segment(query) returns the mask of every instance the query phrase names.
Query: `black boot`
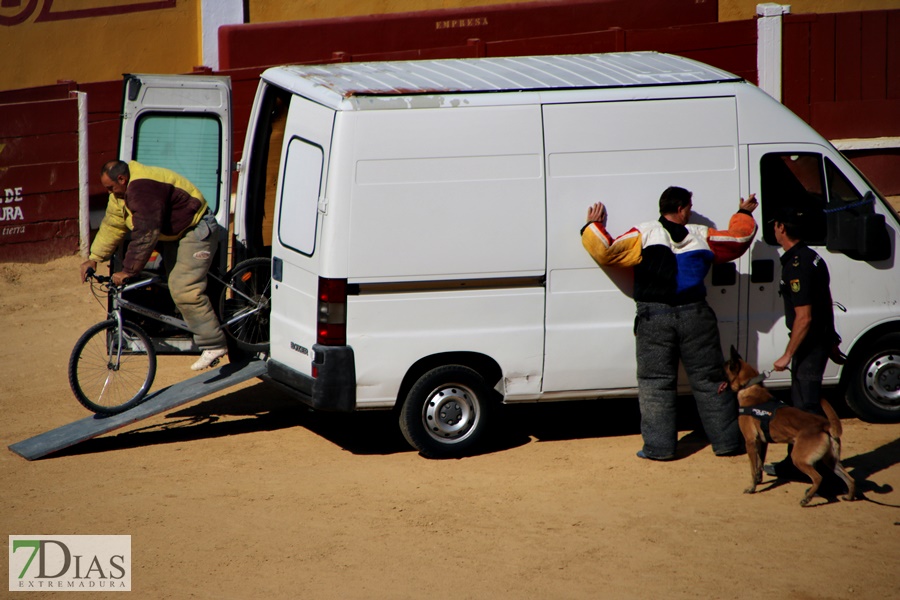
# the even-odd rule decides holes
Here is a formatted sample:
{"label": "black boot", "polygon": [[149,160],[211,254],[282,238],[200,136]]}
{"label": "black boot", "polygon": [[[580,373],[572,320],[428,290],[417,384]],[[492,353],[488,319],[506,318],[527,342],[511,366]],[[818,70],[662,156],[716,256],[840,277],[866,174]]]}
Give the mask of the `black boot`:
{"label": "black boot", "polygon": [[763,467],[763,471],[768,475],[776,478],[782,480],[790,481],[811,482],[810,478],[797,468],[794,464],[791,458],[792,445],[788,445],[788,452],[786,457],[781,461],[776,463],[766,464]]}

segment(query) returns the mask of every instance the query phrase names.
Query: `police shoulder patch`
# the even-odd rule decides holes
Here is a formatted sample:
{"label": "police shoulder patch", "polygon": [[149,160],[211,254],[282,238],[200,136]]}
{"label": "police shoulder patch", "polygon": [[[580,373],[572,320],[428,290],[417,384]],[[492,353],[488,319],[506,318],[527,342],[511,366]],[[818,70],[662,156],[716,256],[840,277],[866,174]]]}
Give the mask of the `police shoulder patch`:
{"label": "police shoulder patch", "polygon": [[800,291],[800,280],[798,279],[794,279],[790,281],[790,287],[792,292],[796,293]]}

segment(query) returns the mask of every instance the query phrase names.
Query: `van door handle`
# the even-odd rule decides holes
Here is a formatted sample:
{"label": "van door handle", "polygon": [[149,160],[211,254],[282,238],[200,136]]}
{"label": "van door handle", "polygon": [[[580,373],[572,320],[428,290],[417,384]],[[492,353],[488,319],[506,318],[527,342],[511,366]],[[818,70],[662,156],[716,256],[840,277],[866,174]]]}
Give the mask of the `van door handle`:
{"label": "van door handle", "polygon": [[283,275],[283,260],[277,257],[273,257],[272,260],[273,265],[272,278],[276,281],[281,282]]}
{"label": "van door handle", "polygon": [[751,268],[750,279],[751,283],[770,283],[774,281],[774,260],[770,259],[766,259],[762,260],[753,260],[751,263]]}

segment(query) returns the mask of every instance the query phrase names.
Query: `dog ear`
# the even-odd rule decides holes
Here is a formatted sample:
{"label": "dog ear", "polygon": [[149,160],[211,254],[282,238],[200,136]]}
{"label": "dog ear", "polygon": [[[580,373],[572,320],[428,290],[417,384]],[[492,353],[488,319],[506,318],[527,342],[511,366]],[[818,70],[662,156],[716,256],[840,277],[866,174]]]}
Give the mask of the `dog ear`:
{"label": "dog ear", "polygon": [[732,344],[730,347],[730,357],[728,362],[728,366],[729,370],[734,371],[739,370],[740,366],[741,356]]}

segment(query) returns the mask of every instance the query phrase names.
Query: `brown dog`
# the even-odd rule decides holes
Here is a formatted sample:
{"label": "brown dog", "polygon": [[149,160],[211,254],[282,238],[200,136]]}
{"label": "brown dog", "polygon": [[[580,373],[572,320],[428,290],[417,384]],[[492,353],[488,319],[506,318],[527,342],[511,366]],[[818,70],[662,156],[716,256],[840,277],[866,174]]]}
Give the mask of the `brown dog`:
{"label": "brown dog", "polygon": [[744,437],[751,468],[751,485],[744,493],[755,493],[756,487],[762,481],[762,469],[765,459],[768,443],[792,443],[791,459],[795,466],[812,480],[812,484],[801,501],[801,506],[806,506],[817,491],[823,479],[816,469],[815,464],[821,461],[832,469],[847,485],[849,493],[842,498],[851,501],[855,496],[855,483],[840,462],[842,426],[840,421],[830,404],[823,398],[820,403],[828,419],[775,401],[774,396],[762,385],[763,375],[743,360],[732,345],[730,358],[725,365],[727,383],[723,383],[721,389],[729,386],[736,393],[741,411],[739,418],[739,427]]}

